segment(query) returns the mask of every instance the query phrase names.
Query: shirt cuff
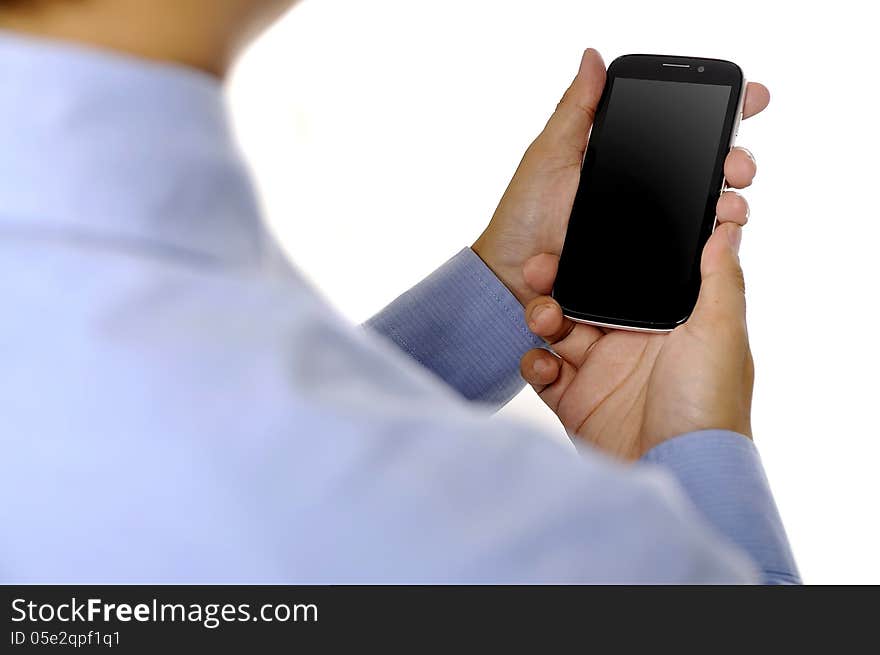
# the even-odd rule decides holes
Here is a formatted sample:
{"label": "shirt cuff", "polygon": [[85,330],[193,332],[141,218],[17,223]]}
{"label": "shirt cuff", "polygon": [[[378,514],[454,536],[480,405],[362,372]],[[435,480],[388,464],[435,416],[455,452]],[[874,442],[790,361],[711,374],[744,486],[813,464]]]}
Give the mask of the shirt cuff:
{"label": "shirt cuff", "polygon": [[719,430],[707,430],[674,438],[652,449],[643,457],[643,461],[661,465],[675,476],[693,503],[706,519],[722,534],[749,554],[762,571],[765,583],[800,584],[800,577],[756,447],[751,440],[737,433]]}
{"label": "shirt cuff", "polygon": [[389,339],[410,356],[470,400],[500,406],[516,395],[525,385],[519,373],[519,360],[526,351],[545,345],[543,341],[530,332],[525,322],[523,307],[479,257],[469,248],[465,248],[427,278],[395,300],[381,312],[367,322],[367,326]]}

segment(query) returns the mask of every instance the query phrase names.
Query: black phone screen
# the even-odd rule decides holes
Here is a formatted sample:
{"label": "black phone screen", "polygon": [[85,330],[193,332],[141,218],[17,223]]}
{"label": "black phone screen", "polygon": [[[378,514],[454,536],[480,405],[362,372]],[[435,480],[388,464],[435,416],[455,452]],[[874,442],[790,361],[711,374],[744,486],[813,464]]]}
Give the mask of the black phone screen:
{"label": "black phone screen", "polygon": [[670,329],[685,320],[693,309],[699,289],[699,257],[714,220],[714,205],[722,184],[723,141],[730,138],[730,126],[725,133],[732,93],[739,93],[732,85],[617,77],[610,80],[601,117],[597,117],[570,221],[554,295],[569,315],[615,324]]}

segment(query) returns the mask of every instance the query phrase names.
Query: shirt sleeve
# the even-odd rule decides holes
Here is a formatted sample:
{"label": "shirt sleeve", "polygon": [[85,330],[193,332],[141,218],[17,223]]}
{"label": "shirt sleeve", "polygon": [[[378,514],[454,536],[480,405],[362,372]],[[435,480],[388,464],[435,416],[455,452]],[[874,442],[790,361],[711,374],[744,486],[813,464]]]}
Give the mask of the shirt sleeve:
{"label": "shirt sleeve", "polygon": [[709,430],[685,435],[672,439],[649,451],[642,460],[660,465],[675,476],[691,501],[714,528],[747,553],[761,570],[764,582],[770,584],[801,584],[800,576],[786,534],[755,445],[751,440],[737,433],[718,430]]}
{"label": "shirt sleeve", "polygon": [[443,380],[469,400],[500,407],[516,395],[525,386],[519,372],[519,363],[523,354],[531,349],[544,346],[543,340],[531,333],[526,325],[522,306],[478,256],[469,248],[465,248],[419,284],[402,295],[365,324],[392,342],[414,360]]}

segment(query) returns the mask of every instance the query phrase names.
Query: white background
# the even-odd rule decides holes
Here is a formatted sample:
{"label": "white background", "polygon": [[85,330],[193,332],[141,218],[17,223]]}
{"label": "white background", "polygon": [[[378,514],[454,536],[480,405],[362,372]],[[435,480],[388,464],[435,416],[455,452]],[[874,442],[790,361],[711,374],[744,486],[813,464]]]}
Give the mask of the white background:
{"label": "white background", "polygon": [[[538,133],[575,72],[584,47],[597,47],[608,61],[621,54],[645,52],[726,58],[739,62],[749,78],[767,83],[774,97],[769,110],[741,127],[739,142],[754,151],[760,167],[754,187],[747,192],[753,210],[742,253],[749,289],[750,326],[758,372],[752,425],[806,582],[880,582],[880,431],[877,414],[880,359],[878,165],[876,21],[869,2],[677,2],[562,0],[443,0],[307,0],[249,52],[231,84],[233,108],[244,147],[253,164],[272,226],[296,263],[353,322],[363,320],[477,237],[489,219],[526,145]],[[503,411],[562,433],[554,418],[528,390]]]}

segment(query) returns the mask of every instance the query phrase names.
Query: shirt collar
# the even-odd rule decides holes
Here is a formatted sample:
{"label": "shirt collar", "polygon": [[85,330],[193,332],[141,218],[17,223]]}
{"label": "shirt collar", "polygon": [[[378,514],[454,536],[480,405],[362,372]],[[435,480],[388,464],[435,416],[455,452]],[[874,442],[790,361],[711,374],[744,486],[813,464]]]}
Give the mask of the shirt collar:
{"label": "shirt collar", "polygon": [[0,31],[0,224],[25,229],[73,230],[115,239],[142,241],[241,264],[261,261],[274,249],[261,222],[253,188],[231,132],[221,84],[214,78],[193,70],[65,44],[25,38]]}

